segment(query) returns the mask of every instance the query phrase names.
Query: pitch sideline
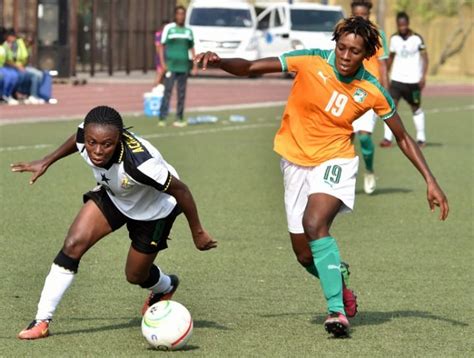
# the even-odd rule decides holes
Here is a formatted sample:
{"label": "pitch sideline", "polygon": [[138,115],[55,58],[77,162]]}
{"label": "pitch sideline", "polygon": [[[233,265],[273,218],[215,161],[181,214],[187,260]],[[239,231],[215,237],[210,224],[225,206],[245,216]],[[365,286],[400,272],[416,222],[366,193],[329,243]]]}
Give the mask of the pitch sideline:
{"label": "pitch sideline", "polygon": [[[141,135],[144,138],[149,139],[171,137],[177,137],[204,134],[252,129],[276,126],[280,124],[280,121],[269,122],[265,122],[250,124],[244,124],[231,126],[215,127],[208,127],[201,129],[182,131],[184,132],[175,132],[148,134]],[[244,105],[211,107],[215,110],[249,109],[254,108],[266,108],[284,104],[286,102],[270,102],[263,105],[252,104]],[[5,147],[0,147],[0,153],[6,152],[35,149],[43,149],[53,146],[53,144],[38,144],[34,145],[25,145]],[[438,113],[459,112],[467,110],[474,110],[474,105],[467,105],[463,106],[427,109],[423,111],[426,113]],[[410,111],[402,111],[401,113],[405,115],[409,115]],[[209,107],[198,107],[204,111]]]}

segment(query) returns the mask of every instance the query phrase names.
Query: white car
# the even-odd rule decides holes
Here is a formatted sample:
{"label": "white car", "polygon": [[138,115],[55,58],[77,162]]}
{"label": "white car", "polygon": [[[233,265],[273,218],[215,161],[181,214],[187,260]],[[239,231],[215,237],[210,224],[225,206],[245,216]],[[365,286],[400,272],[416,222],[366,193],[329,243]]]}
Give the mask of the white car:
{"label": "white car", "polygon": [[260,35],[259,46],[262,57],[267,57],[278,56],[287,51],[308,48],[333,49],[335,45],[332,39],[332,34],[335,26],[340,19],[344,18],[344,14],[341,6],[333,6],[310,3],[297,3],[291,4],[280,2],[282,3],[257,3],[256,7],[258,14],[257,20],[258,22],[257,27]]}
{"label": "white car", "polygon": [[238,57],[244,58],[250,60],[254,60],[260,57],[258,42],[259,42],[256,27],[257,21],[254,7],[245,1],[215,0],[194,0],[187,9],[186,25],[192,29],[194,36],[196,53],[207,51],[213,51],[223,58]]}

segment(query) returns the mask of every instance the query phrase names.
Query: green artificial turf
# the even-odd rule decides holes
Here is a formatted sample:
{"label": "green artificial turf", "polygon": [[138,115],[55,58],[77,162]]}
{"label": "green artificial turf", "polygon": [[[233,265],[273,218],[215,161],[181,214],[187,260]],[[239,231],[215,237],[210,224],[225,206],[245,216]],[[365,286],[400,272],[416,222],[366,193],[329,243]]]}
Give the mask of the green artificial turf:
{"label": "green artificial turf", "polygon": [[[194,248],[184,216],[175,223],[169,248],[158,255],[157,262],[163,270],[181,276],[181,286],[173,298],[188,307],[194,319],[195,329],[185,352],[164,353],[150,350],[141,334],[139,312],[146,295],[145,291],[126,282],[123,268],[130,241],[124,228],[100,242],[84,256],[76,280],[60,304],[51,327],[52,337],[36,341],[19,341],[15,334],[33,319],[45,276],[81,203],[81,194],[95,185],[91,171],[77,154],[56,164],[33,186],[28,186],[29,174],[10,173],[10,162],[36,159],[48,153],[74,132],[77,121],[8,125],[0,127],[1,232],[0,269],[0,356],[17,357],[155,356],[258,357],[373,356],[396,357],[457,357],[473,355],[473,191],[473,125],[472,100],[468,97],[456,98],[427,98],[424,103],[427,121],[428,146],[423,150],[432,169],[448,196],[451,209],[449,220],[441,222],[428,210],[423,179],[397,148],[376,150],[375,167],[378,180],[378,191],[370,197],[362,192],[362,179],[357,184],[356,208],[353,214],[338,216],[331,232],[338,241],[343,259],[352,265],[351,285],[358,293],[360,314],[352,321],[352,338],[343,340],[329,339],[322,326],[325,315],[325,304],[318,282],[297,265],[288,237],[284,212],[279,158],[272,151],[273,136],[278,127],[282,107],[210,113],[220,116],[217,124],[189,126],[183,129],[156,127],[156,121],[142,117],[126,117],[126,124],[134,126],[133,131],[148,138],[177,170],[194,194],[203,224],[219,243],[219,248],[209,252],[200,252]],[[409,130],[413,134],[413,123],[405,105],[400,111]],[[247,117],[246,123],[228,123],[229,114],[241,114]],[[381,139],[382,127],[379,123],[374,136],[376,143]]]}

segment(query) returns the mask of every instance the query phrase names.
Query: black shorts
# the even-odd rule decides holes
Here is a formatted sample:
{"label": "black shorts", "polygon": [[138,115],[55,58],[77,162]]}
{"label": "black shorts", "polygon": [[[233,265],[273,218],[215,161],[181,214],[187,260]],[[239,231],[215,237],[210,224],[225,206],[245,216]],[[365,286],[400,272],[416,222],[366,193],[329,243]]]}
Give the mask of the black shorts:
{"label": "black shorts", "polygon": [[161,219],[150,221],[140,221],[129,218],[119,211],[107,194],[105,189],[102,187],[98,190],[90,191],[84,194],[83,201],[85,203],[89,200],[93,200],[104,215],[113,231],[117,230],[125,224],[129,233],[129,238],[131,239],[133,248],[142,253],[147,254],[156,253],[167,248],[167,242],[173,224],[176,218],[182,211],[178,204],[167,217]]}
{"label": "black shorts", "polygon": [[407,83],[403,83],[395,81],[391,81],[389,91],[392,98],[398,101],[402,98],[412,106],[421,106],[421,90],[418,83],[409,84]]}

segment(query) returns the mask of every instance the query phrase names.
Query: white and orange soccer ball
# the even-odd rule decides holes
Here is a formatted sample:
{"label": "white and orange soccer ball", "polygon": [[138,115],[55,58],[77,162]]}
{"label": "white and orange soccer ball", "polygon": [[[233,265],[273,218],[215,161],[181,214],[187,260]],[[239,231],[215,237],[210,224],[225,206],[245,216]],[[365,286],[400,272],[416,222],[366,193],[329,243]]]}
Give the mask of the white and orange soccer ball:
{"label": "white and orange soccer ball", "polygon": [[143,335],[151,346],[160,350],[176,350],[184,347],[191,336],[193,328],[193,321],[190,313],[185,306],[177,302],[169,300],[165,300],[157,303],[149,307],[143,317],[141,327]]}

